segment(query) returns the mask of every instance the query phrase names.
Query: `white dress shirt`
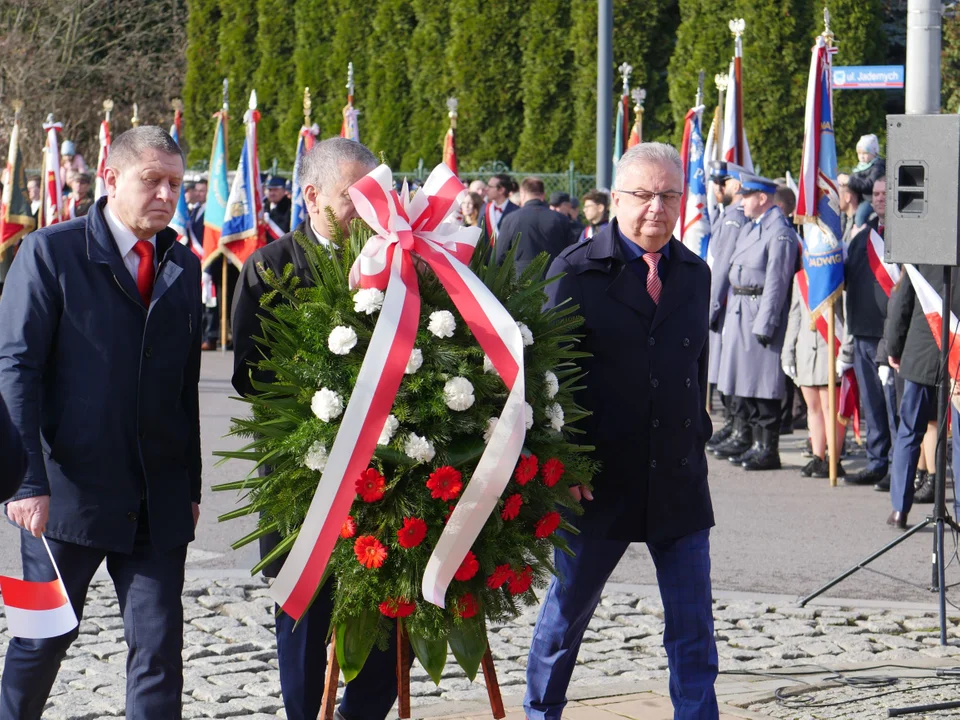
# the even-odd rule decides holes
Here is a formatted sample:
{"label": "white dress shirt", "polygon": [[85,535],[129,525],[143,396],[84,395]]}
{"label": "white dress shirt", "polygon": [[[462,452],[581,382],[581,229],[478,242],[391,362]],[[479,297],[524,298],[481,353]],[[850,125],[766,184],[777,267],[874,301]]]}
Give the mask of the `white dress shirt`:
{"label": "white dress shirt", "polygon": [[[125,266],[132,276],[135,282],[137,281],[140,261],[140,257],[134,250],[134,246],[139,240],[134,233],[121,222],[113,213],[107,203],[104,207],[104,216],[115,241]],[[156,271],[158,260],[156,250],[156,235],[147,240],[154,246],[154,271]]]}
{"label": "white dress shirt", "polygon": [[[312,220],[310,220],[310,224],[311,228],[319,243],[325,247],[330,248],[331,246],[331,241],[326,238],[319,233],[316,228],[312,223]],[[333,249],[338,249],[336,245],[332,245]]]}

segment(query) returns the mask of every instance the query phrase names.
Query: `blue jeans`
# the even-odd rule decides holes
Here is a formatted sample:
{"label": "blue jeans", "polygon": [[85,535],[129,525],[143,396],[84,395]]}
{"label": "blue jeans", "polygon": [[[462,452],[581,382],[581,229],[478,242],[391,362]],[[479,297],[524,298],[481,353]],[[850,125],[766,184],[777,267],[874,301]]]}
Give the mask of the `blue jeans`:
{"label": "blue jeans", "polygon": [[[333,607],[332,589],[336,581],[331,578],[320,592],[311,607],[298,623],[285,613],[278,612],[276,618],[276,630],[281,692],[288,720],[317,720],[321,706],[327,661],[327,638]],[[346,685],[339,710],[346,720],[378,720],[386,718],[397,697],[396,661],[397,657],[396,633],[395,628],[390,633],[389,648],[384,652],[374,646],[362,670],[356,678]]]}
{"label": "blue jeans", "polygon": [[[183,621],[181,594],[183,586],[186,545],[164,553],[156,552],[148,542],[137,542],[131,555],[106,551],[48,539],[77,618],[81,617],[89,584],[104,558],[116,589],[128,648],[127,663],[126,717],[131,720],[178,720],[181,716]],[[0,691],[0,717],[4,720],[39,720],[63,659],[79,632],[75,630],[65,635],[46,639],[12,638],[7,649]],[[46,582],[57,579],[41,540],[21,530],[21,551],[24,580]]]}
{"label": "blue jeans", "polygon": [[[546,593],[532,638],[527,669],[527,690],[524,705],[529,720],[559,720],[566,704],[566,692],[585,630],[600,600],[604,585],[629,545],[625,542],[606,539],[599,530],[587,529],[579,535],[563,534],[575,558],[556,550],[555,563],[562,579],[553,578]],[[664,611],[665,628],[663,642],[667,653],[670,676],[669,688],[676,720],[711,720],[719,717],[714,684],[718,670],[718,657],[714,635],[709,550],[709,530],[703,530],[669,542],[647,544],[655,565]]]}
{"label": "blue jeans", "polygon": [[891,461],[892,441],[897,432],[896,415],[891,415],[890,408],[896,408],[895,388],[892,382],[886,386],[881,383],[877,370],[876,357],[879,338],[853,337],[854,368],[867,425],[866,449],[868,460],[867,469],[885,474]]}

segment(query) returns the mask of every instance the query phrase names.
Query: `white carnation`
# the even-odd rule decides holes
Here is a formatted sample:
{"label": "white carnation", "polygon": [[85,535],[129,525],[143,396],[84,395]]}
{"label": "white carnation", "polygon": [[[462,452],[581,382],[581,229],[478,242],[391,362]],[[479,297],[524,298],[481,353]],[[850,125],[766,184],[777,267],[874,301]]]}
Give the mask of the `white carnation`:
{"label": "white carnation", "polygon": [[337,326],[331,332],[328,339],[328,346],[331,352],[338,355],[346,355],[356,346],[358,339],[355,331],[351,328],[343,326]]}
{"label": "white carnation", "polygon": [[309,469],[319,472],[323,471],[326,465],[328,457],[328,453],[326,447],[319,441],[315,441],[308,450],[303,460],[303,465]]}
{"label": "white carnation", "polygon": [[530,346],[534,344],[534,338],[532,332],[526,324],[521,322],[517,322],[517,325],[520,331],[522,337],[522,341],[524,346]]}
{"label": "white carnation", "polygon": [[564,412],[559,403],[554,403],[546,407],[545,412],[552,428],[557,431],[560,431],[564,424]]}
{"label": "white carnation", "polygon": [[407,437],[404,447],[404,451],[406,455],[417,461],[424,462],[428,462],[432,461],[436,454],[433,443],[426,438],[419,436],[414,433],[410,433]]}
{"label": "white carnation", "polygon": [[534,423],[534,412],[533,408],[529,403],[525,403],[524,412],[525,410],[525,426],[528,430],[532,428]]}
{"label": "white carnation", "polygon": [[423,363],[423,358],[422,351],[415,347],[412,351],[404,372],[407,374],[414,374],[419,370]]}
{"label": "white carnation", "polygon": [[484,354],[483,367],[484,373],[489,374],[499,375],[494,365],[488,355]]}
{"label": "white carnation", "polygon": [[456,326],[455,318],[451,312],[443,310],[444,311],[436,311],[431,314],[429,319],[428,330],[439,338],[447,338],[453,336]]}
{"label": "white carnation", "polygon": [[381,309],[384,301],[384,293],[380,290],[376,288],[364,288],[355,293],[354,298],[354,310],[358,313],[364,313],[371,315]]}
{"label": "white carnation", "polygon": [[485,430],[484,429],[483,437],[485,444],[489,443],[490,439],[497,424],[500,418],[497,417],[492,417],[488,419]]}
{"label": "white carnation", "polygon": [[557,376],[551,371],[546,371],[545,376],[546,389],[547,397],[552,399],[556,396],[559,390],[559,382]]}
{"label": "white carnation", "polygon": [[384,446],[389,444],[398,429],[400,424],[396,417],[391,413],[386,420],[384,427],[378,439],[377,444]]}
{"label": "white carnation", "polygon": [[340,416],[343,410],[344,405],[341,396],[328,388],[324,387],[315,393],[311,402],[311,408],[316,417],[325,422],[327,422]]}
{"label": "white carnation", "polygon": [[456,377],[449,380],[445,383],[444,390],[445,402],[450,409],[456,411],[464,411],[470,408],[475,402],[474,389],[472,384],[468,379],[461,377]]}

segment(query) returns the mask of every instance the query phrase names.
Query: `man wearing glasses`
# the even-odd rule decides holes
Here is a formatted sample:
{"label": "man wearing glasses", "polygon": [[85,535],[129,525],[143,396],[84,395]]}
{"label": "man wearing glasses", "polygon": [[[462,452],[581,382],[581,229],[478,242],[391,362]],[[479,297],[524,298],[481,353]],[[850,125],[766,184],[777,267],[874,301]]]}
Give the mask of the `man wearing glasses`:
{"label": "man wearing glasses", "polygon": [[566,518],[580,533],[561,532],[574,557],[557,550],[554,560],[560,576],[550,582],[533,635],[527,669],[526,717],[532,720],[560,720],[583,634],[600,600],[602,588],[631,542],[645,542],[656,566],[664,612],[663,641],[670,667],[670,692],[677,719],[710,720],[719,716],[714,686],[718,664],[711,607],[709,532],[714,520],[707,478],[705,444],[712,430],[706,410],[710,271],[705,262],[671,236],[679,215],[683,176],[681,160],[673,146],[644,142],[630,149],[618,162],[612,201],[617,216],[593,237],[565,249],[553,262],[547,275],[558,279],[546,288],[549,308],[572,302],[585,320],[579,349],[587,354],[580,364],[585,374],[577,401],[592,413],[582,424],[584,444],[593,445],[603,470],[595,477],[595,493],[584,487],[570,488],[575,499],[584,501],[584,514]]}
{"label": "man wearing glasses", "polygon": [[499,234],[499,229],[504,218],[511,213],[519,209],[518,205],[510,201],[509,197],[518,187],[516,181],[510,176],[504,173],[500,173],[491,177],[487,184],[487,201],[483,208],[484,224],[484,231],[488,243],[493,247]]}
{"label": "man wearing glasses", "polygon": [[798,237],[789,222],[774,202],[777,187],[773,180],[741,172],[742,209],[749,222],[739,231],[732,252],[713,265],[713,304],[710,315],[711,329],[718,329],[719,315],[716,300],[726,297],[726,306],[718,385],[720,392],[740,398],[739,422],[747,428],[752,445],[744,454],[729,458],[748,470],[768,470],[781,468],[778,450],[781,402],[786,390],[780,359],[786,328],[793,277],[797,269]]}

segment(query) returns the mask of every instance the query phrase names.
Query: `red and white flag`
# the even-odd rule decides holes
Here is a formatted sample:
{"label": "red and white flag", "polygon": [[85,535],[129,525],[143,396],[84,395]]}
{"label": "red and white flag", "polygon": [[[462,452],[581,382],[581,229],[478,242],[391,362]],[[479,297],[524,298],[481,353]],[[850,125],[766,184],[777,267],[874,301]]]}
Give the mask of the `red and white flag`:
{"label": "red and white flag", "polygon": [[754,169],[744,126],[743,116],[742,35],[744,28],[743,20],[733,20],[729,24],[735,36],[735,55],[729,69],[729,82],[726,95],[721,149],[723,161],[736,163],[752,174]]}
{"label": "red and white flag", "polygon": [[901,280],[901,269],[895,264],[887,263],[883,260],[885,251],[884,239],[871,227],[866,246],[867,256],[869,265],[874,275],[884,292],[889,297],[894,286]]}
{"label": "red and white flag", "polygon": [[70,632],[78,626],[78,620],[68,596],[59,571],[47,544],[46,538],[42,538],[57,576],[56,580],[45,582],[33,582],[0,575],[0,587],[9,633],[12,637],[37,639],[57,637]]}
{"label": "red and white flag", "polygon": [[[942,297],[938,292],[922,275],[915,266],[905,263],[904,268],[908,275],[938,348],[942,350]],[[960,343],[958,343],[958,321],[956,316],[951,310],[949,322],[950,342],[948,352],[948,369],[952,380],[950,396],[953,404],[960,412],[960,399],[957,392],[957,380],[960,375]]]}
{"label": "red and white flag", "polygon": [[40,215],[40,227],[44,227],[58,223],[64,218],[62,187],[60,169],[60,161],[58,131],[62,129],[62,123],[54,122],[52,113],[43,127],[47,134],[46,144],[44,151],[44,163],[43,182]]}
{"label": "red and white flag", "polygon": [[106,194],[105,177],[108,156],[111,142],[109,116],[101,124],[99,135],[99,151],[94,195],[95,201]]}

